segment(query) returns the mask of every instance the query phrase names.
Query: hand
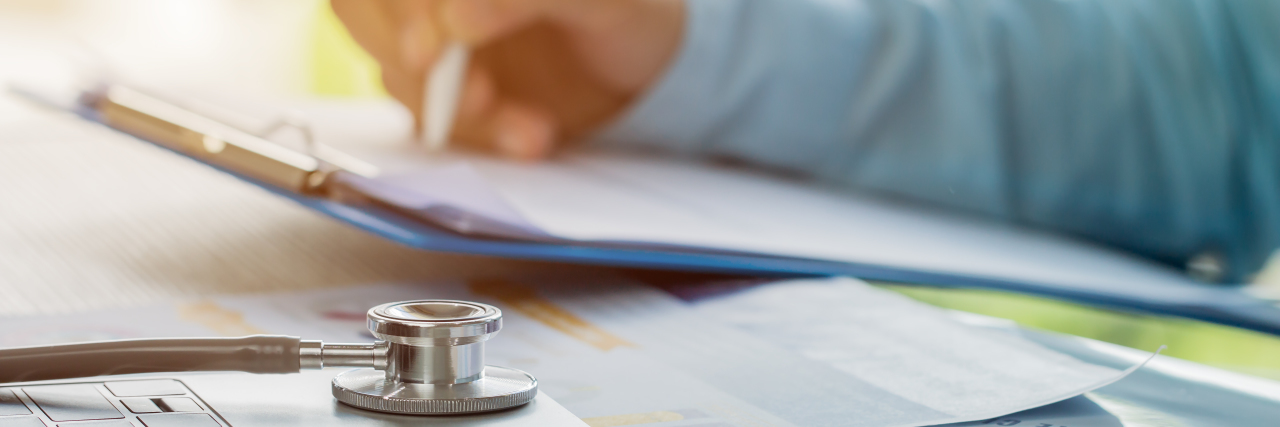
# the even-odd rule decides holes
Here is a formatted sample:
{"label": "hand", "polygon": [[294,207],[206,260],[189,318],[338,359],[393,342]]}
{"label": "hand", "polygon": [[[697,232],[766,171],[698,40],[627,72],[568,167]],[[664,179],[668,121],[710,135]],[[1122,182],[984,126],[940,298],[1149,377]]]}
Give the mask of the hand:
{"label": "hand", "polygon": [[617,115],[655,80],[673,58],[684,28],[684,0],[331,0],[332,8],[358,43],[380,63],[385,89],[420,120],[425,76],[446,40],[458,40],[474,49],[451,140],[488,148],[515,159],[534,160],[547,156],[556,143],[582,137]]}

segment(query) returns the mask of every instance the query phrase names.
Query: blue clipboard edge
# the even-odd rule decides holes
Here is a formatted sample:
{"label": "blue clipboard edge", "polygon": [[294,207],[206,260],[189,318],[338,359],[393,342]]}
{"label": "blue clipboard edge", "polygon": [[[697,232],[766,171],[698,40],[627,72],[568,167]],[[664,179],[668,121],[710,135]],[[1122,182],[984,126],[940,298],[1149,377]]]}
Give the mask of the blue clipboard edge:
{"label": "blue clipboard edge", "polygon": [[1181,317],[1225,325],[1280,336],[1280,307],[1229,289],[1206,286],[1207,290],[1222,294],[1220,301],[1177,304],[1152,301],[1121,293],[1106,294],[1060,285],[1014,281],[996,278],[916,270],[869,264],[774,256],[765,254],[682,250],[678,248],[625,248],[608,245],[536,243],[466,236],[374,206],[352,206],[321,198],[294,193],[198,160],[137,135],[129,134],[104,124],[90,111],[77,111],[78,115],[109,130],[129,135],[192,161],[223,172],[311,209],[370,233],[405,246],[421,250],[487,256],[647,269],[661,269],[694,272],[788,276],[848,276],[866,280],[935,287],[997,290],[1041,296],[1121,311]]}

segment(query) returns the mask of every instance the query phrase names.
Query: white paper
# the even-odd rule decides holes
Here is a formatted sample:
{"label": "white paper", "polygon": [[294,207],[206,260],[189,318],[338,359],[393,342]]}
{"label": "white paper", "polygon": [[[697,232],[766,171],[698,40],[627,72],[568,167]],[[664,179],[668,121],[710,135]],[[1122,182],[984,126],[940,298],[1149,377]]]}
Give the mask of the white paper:
{"label": "white paper", "polygon": [[[1114,406],[1111,402],[1099,396],[1078,396],[1067,400],[1044,406],[1015,413],[984,420],[950,424],[945,427],[993,427],[1016,426],[1039,427],[1125,427],[1126,425],[1117,415],[1112,413],[1107,406]],[[1158,420],[1166,423],[1153,425],[1175,425],[1166,420]]]}
{"label": "white paper", "polygon": [[[939,273],[984,280],[998,280],[1034,287],[1064,288],[1093,295],[1118,294],[1180,304],[1227,298],[1222,292],[1195,283],[1179,272],[1124,253],[1054,235],[992,221],[878,199],[846,189],[770,176],[766,173],[657,156],[611,151],[583,151],[567,153],[545,162],[530,164],[457,153],[430,153],[394,136],[402,123],[386,111],[367,106],[348,108],[314,108],[306,110],[318,117],[317,134],[325,143],[375,164],[396,177],[398,187],[410,186],[419,173],[424,195],[436,194],[428,184],[433,169],[469,165],[520,217],[545,234],[562,239],[687,246],[881,266],[928,274]],[[489,211],[472,213],[490,217]]]}
{"label": "white paper", "polygon": [[372,179],[347,173],[335,174],[339,183],[364,195],[398,207],[409,213],[460,233],[495,236],[528,240],[537,240],[549,238],[539,228],[526,220],[487,184],[486,180],[464,162],[447,166],[422,170],[407,174],[383,174]]}
{"label": "white paper", "polygon": [[375,286],[268,296],[232,297],[77,316],[6,319],[0,322],[0,345],[18,345],[60,338],[123,338],[148,336],[271,333],[287,334],[335,342],[359,342],[373,339],[364,328],[364,313],[370,306],[390,301],[425,298],[469,299],[492,303],[504,309],[504,330],[487,345],[488,363],[525,369],[538,377],[543,391],[590,425],[611,425],[628,420],[672,421],[672,426],[901,426],[963,421],[1013,412],[1063,399],[1122,377],[1122,372],[1069,358],[1008,334],[1002,335],[960,325],[939,310],[848,280],[794,282],[700,303],[693,308],[663,292],[621,279],[546,277],[541,279],[495,280],[413,286]]}
{"label": "white paper", "polygon": [[[1172,306],[1250,304],[1241,294],[1195,283],[1182,273],[1132,255],[1048,233],[1020,228],[1004,223],[870,197],[853,190],[770,176],[763,172],[650,155],[602,151],[574,151],[534,164],[510,162],[483,155],[432,151],[410,141],[411,118],[392,102],[249,100],[232,96],[218,98],[205,94],[210,103],[253,116],[267,117],[288,107],[309,115],[319,142],[380,167],[389,187],[418,191],[413,200],[441,200],[479,218],[520,218],[508,229],[516,239],[629,242],[650,248],[653,244],[748,252],[887,267],[923,278],[933,273],[963,278],[971,282],[989,281],[1048,292],[1143,301]],[[477,173],[465,179],[442,179],[438,169],[455,169],[462,165]],[[486,191],[468,192],[447,190],[456,183],[458,188],[488,187]],[[469,229],[493,237],[493,226]],[[505,207],[492,204],[495,193]]]}
{"label": "white paper", "polygon": [[589,153],[565,158],[553,164],[530,166],[471,160],[488,180],[529,220],[554,235],[587,240],[624,240],[671,243],[897,267],[1039,283],[1069,284],[1103,288],[1148,283],[1187,283],[1183,276],[1116,252],[1072,242],[1046,234],[1015,229],[980,220],[894,205],[835,189],[827,189],[734,170],[658,158]]}
{"label": "white paper", "polygon": [[987,419],[1059,401],[1110,384],[1133,370],[1117,375],[1113,369],[1084,363],[1011,334],[976,328],[953,321],[952,314],[893,293],[867,286],[848,278],[785,281],[699,302],[695,307],[700,313],[804,354],[889,392],[947,415],[921,424],[930,424]]}

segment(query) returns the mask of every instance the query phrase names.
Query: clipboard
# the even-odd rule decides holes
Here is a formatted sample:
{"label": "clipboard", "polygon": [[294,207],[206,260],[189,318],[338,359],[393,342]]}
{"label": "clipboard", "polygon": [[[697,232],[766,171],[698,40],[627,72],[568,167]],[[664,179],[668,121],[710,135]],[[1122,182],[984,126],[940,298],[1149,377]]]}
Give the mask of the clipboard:
{"label": "clipboard", "polygon": [[[347,184],[350,179],[370,179],[378,173],[377,168],[313,141],[305,124],[285,118],[257,133],[240,129],[135,89],[116,84],[86,94],[80,101],[79,115],[208,165],[364,231],[407,246],[423,250],[513,258],[654,269],[776,276],[850,276],[868,280],[945,287],[990,289],[1038,295],[1119,310],[1184,317],[1280,335],[1280,308],[1232,289],[1208,285],[1180,284],[1179,297],[1172,298],[1146,290],[1102,292],[1057,284],[1016,281],[1003,278],[921,270],[871,263],[835,261],[676,245],[571,240],[507,227],[463,211],[438,210],[426,212],[402,209]],[[285,127],[299,128],[308,141],[305,152],[291,149],[267,140],[268,134]],[[468,226],[488,222],[492,227]]]}

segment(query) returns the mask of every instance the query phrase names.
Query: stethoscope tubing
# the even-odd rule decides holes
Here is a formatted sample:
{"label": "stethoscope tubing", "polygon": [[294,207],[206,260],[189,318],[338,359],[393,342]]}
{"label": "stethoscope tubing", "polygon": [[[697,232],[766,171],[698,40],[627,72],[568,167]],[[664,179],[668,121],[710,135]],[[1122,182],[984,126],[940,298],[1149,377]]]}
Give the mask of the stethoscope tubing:
{"label": "stethoscope tubing", "polygon": [[254,335],[235,338],[188,338],[136,339],[0,349],[0,383],[35,381],[123,374],[198,371],[238,371],[254,373],[300,373],[300,338],[290,336]]}

